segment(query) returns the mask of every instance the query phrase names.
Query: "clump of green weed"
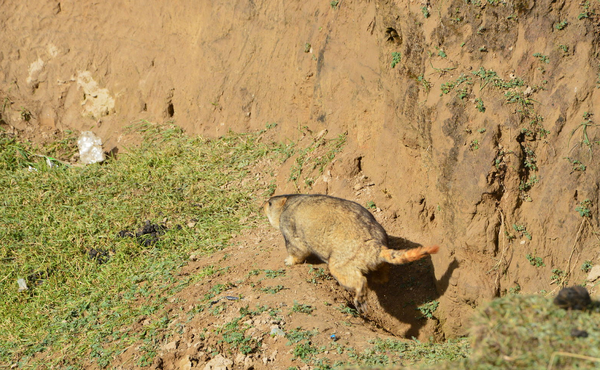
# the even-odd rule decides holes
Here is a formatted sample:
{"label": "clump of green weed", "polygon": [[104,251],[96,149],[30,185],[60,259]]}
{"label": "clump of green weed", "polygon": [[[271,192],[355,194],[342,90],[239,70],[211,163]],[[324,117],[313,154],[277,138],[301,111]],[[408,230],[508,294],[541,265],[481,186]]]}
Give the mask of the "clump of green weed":
{"label": "clump of green weed", "polygon": [[306,281],[316,285],[318,280],[331,280],[334,278],[326,272],[324,268],[320,267],[319,268],[315,268],[311,265],[309,269],[309,273],[312,277]]}
{"label": "clump of green weed", "polygon": [[544,267],[545,265],[542,258],[540,257],[530,255],[532,254],[528,254],[527,253],[526,258],[532,266],[537,267]]}
{"label": "clump of green weed", "polygon": [[264,269],[266,278],[275,278],[287,275],[285,269],[279,269],[277,270],[265,270]]}
{"label": "clump of green weed", "polygon": [[581,266],[581,271],[587,273],[592,269],[593,265],[591,260],[586,260]]}
{"label": "clump of green weed", "polygon": [[401,59],[401,53],[399,52],[392,52],[392,57],[391,68],[395,68],[396,65],[400,63]]}
{"label": "clump of green weed", "polygon": [[471,352],[469,342],[466,338],[452,339],[442,343],[427,342],[386,339],[376,339],[369,342],[372,346],[360,352],[353,349],[348,349],[350,358],[355,365],[362,365],[361,368],[373,368],[373,366],[405,365],[413,365],[420,364],[419,368],[430,368],[427,365],[435,364],[435,369],[442,365],[446,368],[457,368],[458,364],[465,362]]}
{"label": "clump of green weed", "polygon": [[579,203],[579,207],[578,205],[575,210],[579,213],[581,217],[591,217],[591,209],[590,211],[591,204],[591,200],[587,199],[584,200]]}
{"label": "clump of green weed", "polygon": [[350,315],[354,317],[359,317],[359,314],[357,310],[346,305],[342,304],[336,308],[342,313]]}
{"label": "clump of green weed", "polygon": [[314,182],[315,170],[320,176],[325,168],[335,157],[340,152],[346,143],[347,135],[345,132],[333,139],[318,138],[305,148],[297,151],[297,156],[294,164],[291,168],[288,180],[293,182],[297,189],[300,190],[299,180],[304,176],[304,182],[307,188],[311,188]]}
{"label": "clump of green weed", "polygon": [[[594,334],[594,329],[600,326],[600,308],[597,304],[589,311],[567,311],[553,304],[552,298],[536,295],[512,295],[493,300],[487,307],[481,307],[473,320],[472,338],[473,353],[465,368],[546,369],[552,361],[553,368],[562,368],[596,369],[598,365],[597,359],[600,358],[600,337]],[[587,338],[572,337],[572,329],[585,330],[590,334]]]}
{"label": "clump of green weed", "polygon": [[421,305],[416,308],[420,313],[422,318],[432,319],[434,313],[437,309],[440,303],[436,300],[432,300]]}
{"label": "clump of green weed", "polygon": [[282,285],[277,285],[275,286],[271,286],[260,288],[260,291],[270,294],[275,294],[284,289],[284,286]]}
{"label": "clump of green weed", "polygon": [[527,238],[527,239],[532,240],[532,238],[531,234],[527,231],[526,226],[522,225],[513,224],[513,228],[516,232],[521,234]]}
{"label": "clump of green weed", "polygon": [[291,312],[296,312],[300,313],[309,314],[309,315],[313,312],[315,308],[309,305],[305,304],[301,304],[296,301],[294,301],[294,303],[291,309]]}
{"label": "clump of green weed", "polygon": [[218,344],[224,344],[228,345],[229,352],[223,352],[226,354],[230,353],[231,349],[235,349],[245,355],[256,352],[261,347],[262,343],[259,339],[245,335],[245,331],[251,327],[251,326],[241,321],[247,316],[254,316],[263,312],[268,308],[264,307],[257,307],[257,311],[250,311],[247,306],[240,309],[240,316],[221,326],[215,330],[215,334],[222,338],[218,340]]}

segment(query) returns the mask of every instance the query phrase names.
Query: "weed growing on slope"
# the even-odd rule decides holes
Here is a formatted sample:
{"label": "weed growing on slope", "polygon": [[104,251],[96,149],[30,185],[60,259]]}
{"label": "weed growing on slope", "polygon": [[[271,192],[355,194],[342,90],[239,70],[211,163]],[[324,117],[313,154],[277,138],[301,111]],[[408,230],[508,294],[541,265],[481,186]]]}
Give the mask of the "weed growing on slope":
{"label": "weed growing on slope", "polygon": [[[323,137],[318,138],[305,148],[297,150],[298,155],[295,159],[295,163],[291,168],[288,180],[293,182],[297,189],[300,190],[299,180],[303,177],[306,188],[310,189],[314,183],[315,177],[321,175],[326,167],[335,157],[337,153],[340,153],[346,142],[347,134],[342,134],[333,139],[326,139]],[[318,171],[318,175],[314,174],[315,170]]]}

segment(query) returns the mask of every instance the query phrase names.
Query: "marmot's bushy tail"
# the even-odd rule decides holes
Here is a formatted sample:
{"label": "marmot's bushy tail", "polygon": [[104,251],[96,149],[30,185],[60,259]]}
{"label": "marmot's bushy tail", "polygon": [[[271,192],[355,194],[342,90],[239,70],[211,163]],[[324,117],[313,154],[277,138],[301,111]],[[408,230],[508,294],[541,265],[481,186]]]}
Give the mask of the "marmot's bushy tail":
{"label": "marmot's bushy tail", "polygon": [[440,247],[436,245],[437,246],[421,247],[405,250],[394,250],[383,247],[379,255],[380,259],[386,262],[393,264],[402,264],[418,260],[427,256],[428,255],[437,253]]}

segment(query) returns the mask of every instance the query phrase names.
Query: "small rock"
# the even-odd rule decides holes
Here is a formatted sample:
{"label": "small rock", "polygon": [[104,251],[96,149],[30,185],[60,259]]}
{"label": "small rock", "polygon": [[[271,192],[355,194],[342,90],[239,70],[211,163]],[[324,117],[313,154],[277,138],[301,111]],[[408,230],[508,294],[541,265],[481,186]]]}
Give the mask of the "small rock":
{"label": "small rock", "polygon": [[205,370],[231,370],[233,366],[233,361],[229,359],[225,358],[220,354],[218,354],[211,360],[207,363],[204,369]]}
{"label": "small rock", "polygon": [[164,362],[162,358],[157,356],[154,360],[152,365],[151,369],[163,369]]}
{"label": "small rock", "polygon": [[234,361],[236,364],[240,364],[245,362],[246,356],[244,354],[240,353],[239,352]]}
{"label": "small rock", "polygon": [[591,299],[587,290],[587,289],[581,286],[574,286],[572,287],[564,288],[559,291],[557,295],[554,299],[554,304],[564,309],[585,310],[591,303]]}
{"label": "small rock", "polygon": [[273,336],[285,336],[285,332],[280,328],[276,325],[275,325],[271,327],[270,335]]}
{"label": "small rock", "polygon": [[594,265],[590,271],[587,277],[587,281],[590,282],[594,282],[600,278],[600,265]]}
{"label": "small rock", "polygon": [[178,343],[180,341],[176,340],[166,344],[163,348],[165,351],[169,351],[177,349]]}
{"label": "small rock", "polygon": [[276,358],[278,352],[279,351],[275,350],[271,353],[271,355],[263,357],[263,362],[265,365],[269,362],[274,362]]}
{"label": "small rock", "polygon": [[177,369],[180,370],[190,370],[193,366],[190,356],[185,355],[181,360],[177,361],[176,366]]}
{"label": "small rock", "polygon": [[18,291],[21,292],[26,291],[29,289],[27,285],[25,280],[23,278],[19,278],[18,280],[17,278],[18,287],[19,285]]}
{"label": "small rock", "polygon": [[584,338],[588,337],[588,332],[584,330],[576,329],[578,328],[573,328],[571,331],[571,336],[577,338]]}
{"label": "small rock", "polygon": [[45,126],[52,128],[56,128],[56,122],[57,116],[55,112],[50,106],[46,105],[44,105],[39,115],[39,121],[40,125]]}
{"label": "small rock", "polygon": [[314,140],[315,142],[318,141],[325,136],[328,132],[328,130],[327,129],[323,129],[317,134]]}

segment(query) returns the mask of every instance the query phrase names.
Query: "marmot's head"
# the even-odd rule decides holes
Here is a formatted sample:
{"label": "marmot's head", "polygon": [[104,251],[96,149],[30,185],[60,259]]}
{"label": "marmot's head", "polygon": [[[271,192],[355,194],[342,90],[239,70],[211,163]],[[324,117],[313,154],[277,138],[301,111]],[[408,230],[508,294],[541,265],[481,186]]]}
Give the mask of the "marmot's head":
{"label": "marmot's head", "polygon": [[285,194],[280,196],[276,196],[271,198],[264,204],[262,208],[264,213],[268,218],[271,225],[278,229],[280,228],[280,217],[288,198]]}

